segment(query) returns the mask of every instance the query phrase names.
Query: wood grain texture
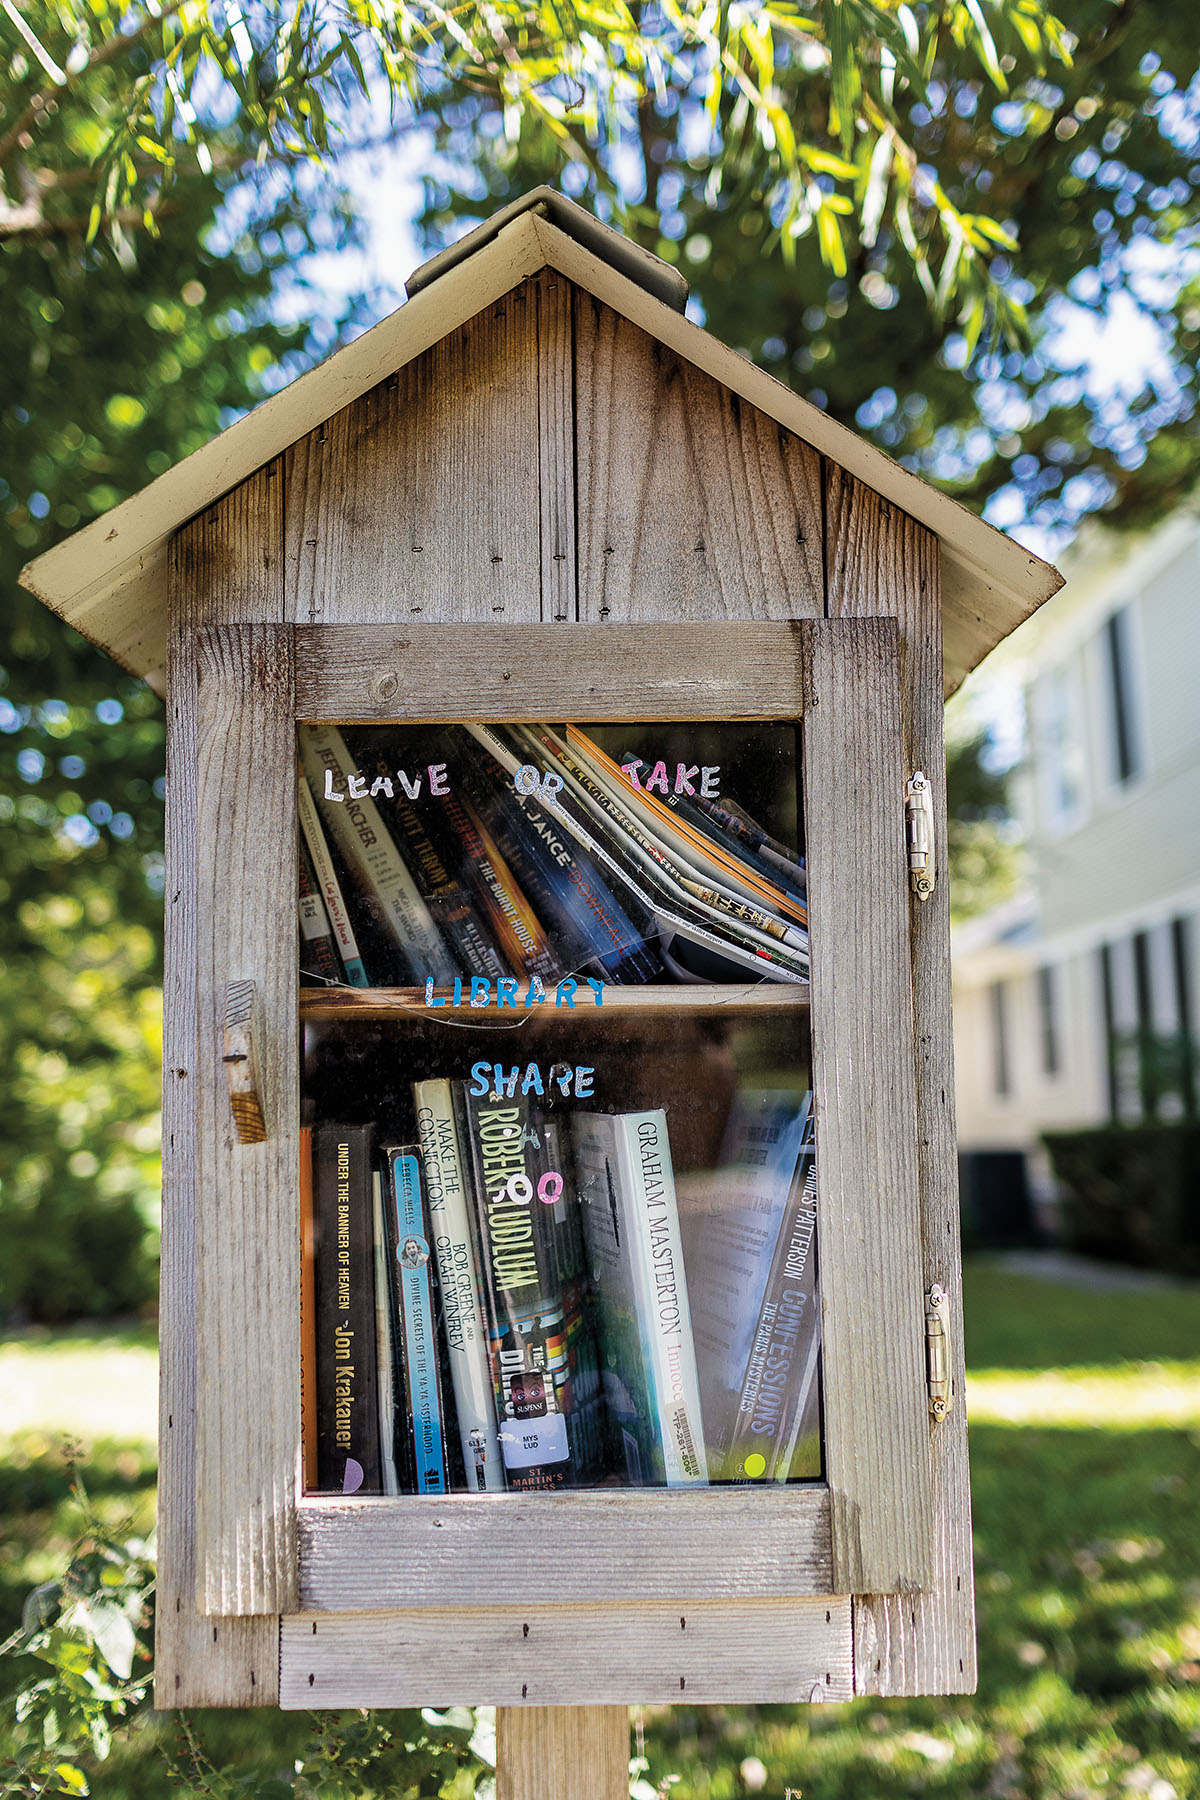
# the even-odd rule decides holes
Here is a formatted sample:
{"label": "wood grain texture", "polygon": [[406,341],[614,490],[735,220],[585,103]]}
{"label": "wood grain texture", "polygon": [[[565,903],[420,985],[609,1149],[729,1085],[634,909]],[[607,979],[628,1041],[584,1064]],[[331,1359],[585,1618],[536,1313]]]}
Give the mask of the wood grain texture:
{"label": "wood grain texture", "polygon": [[[199,1598],[202,1611],[218,1615],[277,1614],[298,1604],[295,1510],[299,1465],[299,1213],[297,1183],[299,1108],[295,954],[296,815],[291,628],[280,624],[209,628],[196,634],[197,676],[197,1236],[197,1511]],[[254,981],[261,1003],[264,1142],[241,1143],[233,1126],[222,1058],[227,987],[231,981]]]}
{"label": "wood grain texture", "polygon": [[497,1717],[497,1771],[496,1800],[542,1800],[549,1794],[557,1800],[628,1800],[630,1740],[628,1712],[624,1707],[590,1707],[580,1716],[565,1710],[544,1706],[526,1710],[501,1707]]}
{"label": "wood grain texture", "polygon": [[196,908],[197,713],[194,627],[264,609],[282,615],[282,484],[274,464],[226,501],[181,530],[173,545],[170,574],[172,645],[168,686],[164,1032],[163,1194],[160,1325],[160,1411],[155,1703],[160,1709],[178,1706],[275,1704],[278,1691],[278,1628],[271,1618],[212,1619],[199,1613],[196,1602],[197,1239],[196,1234],[197,917]]}
{"label": "wood grain texture", "polygon": [[803,441],[589,293],[575,291],[580,617],[591,620],[820,617],[823,612],[820,457]]}
{"label": "wood grain texture", "polygon": [[292,446],[287,455],[287,610],[294,622],[447,620],[475,622],[540,616],[539,356],[536,294],[527,282],[446,337]]}
{"label": "wood grain texture", "polygon": [[788,622],[704,622],[687,626],[638,623],[621,628],[581,623],[565,631],[519,625],[469,626],[414,625],[399,631],[385,626],[347,625],[296,628],[296,704],[300,719],[372,720],[577,720],[796,719],[802,707],[800,628]]}
{"label": "wood grain texture", "polygon": [[393,1501],[304,1500],[299,1508],[300,1604],[308,1610],[338,1612],[388,1607],[501,1605],[518,1593],[524,1603],[584,1603],[599,1594],[612,1601],[777,1597],[832,1592],[828,1492],[815,1484],[768,1492],[757,1489],[650,1491],[634,1494],[619,1489],[557,1495],[409,1496]]}
{"label": "wood grain texture", "polygon": [[810,658],[803,738],[805,813],[809,876],[814,1111],[818,1165],[826,1467],[831,1496],[835,1591],[912,1593],[932,1579],[930,1484],[916,1145],[896,627],[890,619],[815,622],[803,628]]}
{"label": "wood grain texture", "polygon": [[[808,984],[759,982],[741,985],[606,987],[599,1008],[590,989],[582,989],[576,994],[574,1010],[552,1004],[532,1009],[538,1018],[556,1020],[568,1027],[584,1012],[590,1029],[610,1017],[626,1030],[633,1018],[644,1018],[649,1027],[682,1014],[729,1017],[757,1016],[764,1011],[792,1013],[808,1010]],[[434,1025],[444,1017],[448,1023],[509,1021],[514,1015],[509,1007],[453,1007],[431,1010],[425,1004],[424,989],[301,988],[300,999],[301,1018],[313,1022],[354,1019],[393,1018],[410,1014]]]}
{"label": "wood grain texture", "polygon": [[851,1603],[845,1595],[756,1602],[700,1600],[677,1605],[591,1603],[575,1606],[474,1607],[462,1613],[437,1609],[292,1616],[282,1621],[280,1703],[285,1709],[353,1705],[384,1706],[466,1703],[532,1706],[565,1705],[580,1722],[582,1697],[592,1704],[774,1702],[851,1698]]}
{"label": "wood grain texture", "polygon": [[574,622],[578,616],[576,547],[574,379],[574,337],[570,283],[548,270],[531,283],[537,306],[538,424],[540,498],[541,618],[558,623]]}
{"label": "wood grain texture", "polygon": [[842,617],[884,612],[896,615],[900,634],[902,735],[905,772],[923,769],[933,785],[936,839],[941,857],[938,885],[928,902],[910,902],[918,1152],[924,1289],[940,1281],[950,1295],[953,1411],[945,1421],[929,1427],[936,1563],[932,1591],[908,1600],[878,1594],[855,1603],[859,1691],[883,1694],[973,1692],[976,1684],[973,1570],[963,1362],[962,1296],[949,955],[949,888],[945,867],[946,819],[938,544],[934,535],[837,469],[830,469],[827,496],[830,613]]}

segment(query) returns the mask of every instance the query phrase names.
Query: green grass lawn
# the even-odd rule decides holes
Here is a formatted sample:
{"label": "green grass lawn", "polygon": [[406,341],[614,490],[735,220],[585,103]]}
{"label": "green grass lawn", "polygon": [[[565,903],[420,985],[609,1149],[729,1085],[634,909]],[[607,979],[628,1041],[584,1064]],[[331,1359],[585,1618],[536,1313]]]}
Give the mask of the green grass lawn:
{"label": "green grass lawn", "polygon": [[[788,1786],[810,1800],[881,1800],[921,1793],[959,1800],[1200,1800],[1200,1288],[1096,1293],[1023,1278],[981,1264],[967,1272],[966,1307],[980,1649],[980,1691],[973,1698],[858,1702],[848,1706],[648,1710],[642,1722],[652,1785],[674,1773],[677,1800],[730,1800],[754,1792],[780,1800]],[[0,1480],[0,1615],[7,1631],[28,1588],[57,1567],[74,1528],[60,1432],[73,1433],[93,1501],[106,1518],[150,1522],[154,1424],[144,1379],[154,1354],[143,1332],[0,1342]],[[92,1783],[100,1800],[158,1800],[174,1787],[155,1748],[174,1727],[159,1726],[113,1757]],[[286,1761],[303,1721],[199,1714],[217,1759]],[[126,1394],[128,1426],[114,1435],[90,1437],[89,1417],[113,1431],[119,1391]]]}

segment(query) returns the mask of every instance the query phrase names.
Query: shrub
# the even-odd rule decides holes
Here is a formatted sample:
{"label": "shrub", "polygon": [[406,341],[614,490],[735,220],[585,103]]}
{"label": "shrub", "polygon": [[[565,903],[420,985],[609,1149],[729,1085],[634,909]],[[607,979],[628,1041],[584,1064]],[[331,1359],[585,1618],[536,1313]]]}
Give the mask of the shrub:
{"label": "shrub", "polygon": [[1200,1273],[1200,1124],[1117,1126],[1046,1135],[1044,1140],[1060,1187],[1060,1219],[1063,1242],[1071,1249],[1100,1258],[1193,1274]]}

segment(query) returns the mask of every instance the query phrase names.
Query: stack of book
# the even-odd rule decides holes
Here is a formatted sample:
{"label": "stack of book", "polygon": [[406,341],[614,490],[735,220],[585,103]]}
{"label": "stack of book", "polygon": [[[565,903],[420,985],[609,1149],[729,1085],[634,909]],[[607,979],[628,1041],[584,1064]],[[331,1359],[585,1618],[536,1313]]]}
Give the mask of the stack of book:
{"label": "stack of book", "polygon": [[632,753],[615,761],[578,727],[452,725],[420,731],[420,765],[404,763],[408,739],[401,732],[307,725],[300,732],[300,934],[302,971],[310,983],[447,987],[454,979],[519,977],[549,983],[570,974],[616,983],[745,981],[748,971],[766,981],[801,982],[809,976],[804,860],[724,795],[706,793],[697,769],[678,766],[672,783],[662,762],[649,766]]}
{"label": "stack of book", "polygon": [[720,1169],[683,1183],[683,1225],[664,1110],[617,1113],[536,1107],[520,1093],[432,1078],[413,1084],[414,1142],[382,1144],[371,1126],[326,1123],[304,1132],[304,1345],[306,1474],[309,1491],[369,1494],[545,1490],[612,1483],[677,1486],[812,1478],[820,1473],[811,1109],[781,1094],[742,1094],[733,1110]]}

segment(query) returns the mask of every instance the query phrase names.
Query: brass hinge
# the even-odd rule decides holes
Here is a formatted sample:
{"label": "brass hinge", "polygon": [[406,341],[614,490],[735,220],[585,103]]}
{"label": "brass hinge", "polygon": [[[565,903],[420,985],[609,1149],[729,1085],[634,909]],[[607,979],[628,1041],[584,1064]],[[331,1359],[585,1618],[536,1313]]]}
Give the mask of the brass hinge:
{"label": "brass hinge", "polygon": [[908,865],[912,890],[920,900],[927,900],[933,892],[936,880],[934,852],[934,821],[931,784],[922,771],[916,771],[906,785],[905,802]]}
{"label": "brass hinge", "polygon": [[926,1336],[927,1380],[930,1412],[933,1418],[939,1421],[945,1418],[951,1409],[950,1344],[948,1330],[948,1295],[941,1283],[934,1283],[926,1294]]}

